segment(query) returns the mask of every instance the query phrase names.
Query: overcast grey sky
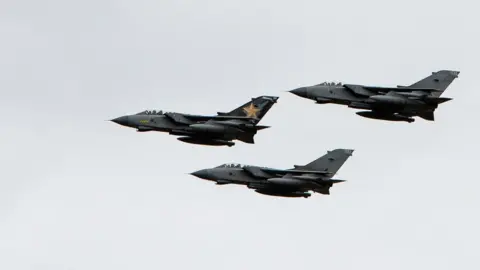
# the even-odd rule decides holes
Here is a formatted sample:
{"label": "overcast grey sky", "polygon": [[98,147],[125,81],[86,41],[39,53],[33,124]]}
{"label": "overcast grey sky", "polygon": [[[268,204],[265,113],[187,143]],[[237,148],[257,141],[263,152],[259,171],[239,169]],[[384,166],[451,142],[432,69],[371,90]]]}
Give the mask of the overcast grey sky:
{"label": "overcast grey sky", "polygon": [[[355,1],[245,1],[99,0],[67,1],[4,0],[0,2],[0,111],[3,121],[0,138],[0,269],[16,270],[261,269],[478,269],[480,184],[478,178],[478,107],[479,7],[475,1],[391,1],[377,0]],[[352,83],[391,85],[412,83],[442,68],[462,71],[444,95],[455,99],[439,106],[434,123],[419,119],[413,124],[376,121],[355,116],[354,110],[334,105],[316,105],[284,91],[331,80]],[[208,114],[233,109],[255,96],[266,94],[281,97],[261,123],[273,127],[257,134],[255,146],[239,142],[234,148],[187,145],[163,133],[139,133],[104,120],[149,109]],[[186,173],[228,162],[235,162],[283,168],[306,163],[334,148],[352,148],[357,150],[340,171],[337,178],[350,180],[332,188],[332,195],[297,199],[263,196],[241,186],[216,186]]]}

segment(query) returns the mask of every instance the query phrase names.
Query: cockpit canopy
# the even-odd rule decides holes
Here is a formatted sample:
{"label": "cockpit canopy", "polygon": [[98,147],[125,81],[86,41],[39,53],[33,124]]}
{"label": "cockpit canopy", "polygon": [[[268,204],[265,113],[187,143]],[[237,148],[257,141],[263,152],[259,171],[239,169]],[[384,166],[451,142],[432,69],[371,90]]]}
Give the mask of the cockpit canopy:
{"label": "cockpit canopy", "polygon": [[235,163],[228,163],[215,167],[218,168],[242,168],[246,166],[246,165]]}
{"label": "cockpit canopy", "polygon": [[342,83],[340,82],[337,83],[333,82],[324,82],[317,85],[320,86],[342,86]]}
{"label": "cockpit canopy", "polygon": [[256,166],[243,164],[235,163],[226,163],[216,167],[214,168],[239,168],[243,169],[246,168],[250,168],[254,167],[262,169],[269,169],[268,167]]}
{"label": "cockpit canopy", "polygon": [[146,110],[141,112],[140,112],[135,115],[163,115],[163,111],[161,110]]}

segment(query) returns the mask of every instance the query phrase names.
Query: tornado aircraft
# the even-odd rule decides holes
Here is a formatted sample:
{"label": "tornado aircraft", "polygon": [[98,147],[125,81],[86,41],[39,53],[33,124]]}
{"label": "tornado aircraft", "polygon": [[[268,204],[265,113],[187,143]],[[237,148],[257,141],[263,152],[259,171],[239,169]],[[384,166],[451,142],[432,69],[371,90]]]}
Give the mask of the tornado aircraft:
{"label": "tornado aircraft", "polygon": [[439,97],[459,75],[460,71],[440,70],[425,78],[408,86],[387,87],[352,84],[332,83],[325,82],[317,85],[298,88],[290,91],[292,93],[303,98],[314,100],[318,104],[329,104],[327,103],[346,105],[351,108],[364,110],[355,113],[358,115],[367,118],[393,121],[404,121],[410,123],[415,121],[414,117],[418,116],[428,121],[434,121],[434,112],[439,105],[452,99],[445,97]]}
{"label": "tornado aircraft", "polygon": [[136,114],[123,116],[110,120],[120,125],[136,129],[139,132],[147,132],[152,131],[165,132],[175,136],[181,136],[176,139],[186,143],[216,146],[231,146],[235,145],[234,139],[245,143],[254,144],[254,137],[257,131],[270,127],[258,125],[260,121],[277,101],[279,97],[271,96],[260,96],[229,112],[218,112],[215,116],[199,115],[194,115],[174,112],[152,111],[144,111]]}
{"label": "tornado aircraft", "polygon": [[295,165],[290,169],[279,169],[248,165],[236,164],[225,164],[212,168],[199,170],[191,173],[193,176],[214,182],[218,185],[234,184],[247,186],[249,189],[253,189],[258,193],[266,195],[285,197],[302,197],[307,198],[311,196],[310,191],[326,195],[330,195],[330,189],[334,184],[347,181],[332,178],[352,154],[354,150],[350,149],[335,149],[313,161],[305,165]]}

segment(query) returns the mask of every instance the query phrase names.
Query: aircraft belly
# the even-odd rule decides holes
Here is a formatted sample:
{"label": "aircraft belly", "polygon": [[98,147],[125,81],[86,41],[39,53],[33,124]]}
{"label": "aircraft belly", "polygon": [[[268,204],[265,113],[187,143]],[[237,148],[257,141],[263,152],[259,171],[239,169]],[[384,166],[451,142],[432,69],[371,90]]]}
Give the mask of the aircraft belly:
{"label": "aircraft belly", "polygon": [[265,195],[275,196],[284,197],[302,197],[307,198],[311,196],[311,194],[305,191],[296,190],[286,191],[278,190],[274,189],[270,189],[266,188],[268,189],[256,189],[255,192]]}

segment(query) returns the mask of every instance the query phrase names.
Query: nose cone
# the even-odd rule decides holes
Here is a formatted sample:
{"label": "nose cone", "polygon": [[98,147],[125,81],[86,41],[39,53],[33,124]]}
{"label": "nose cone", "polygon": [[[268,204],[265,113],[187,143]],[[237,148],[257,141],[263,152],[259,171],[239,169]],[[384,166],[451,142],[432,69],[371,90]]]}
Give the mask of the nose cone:
{"label": "nose cone", "polygon": [[202,179],[207,179],[207,181],[210,177],[210,174],[208,169],[201,169],[203,170],[199,170],[191,173],[191,175],[195,176]]}
{"label": "nose cone", "polygon": [[128,116],[123,116],[110,120],[113,122],[123,126],[127,126],[129,125],[129,121]]}
{"label": "nose cone", "polygon": [[302,88],[298,88],[290,91],[289,92],[298,96],[306,98],[307,96],[307,87],[300,87]]}

